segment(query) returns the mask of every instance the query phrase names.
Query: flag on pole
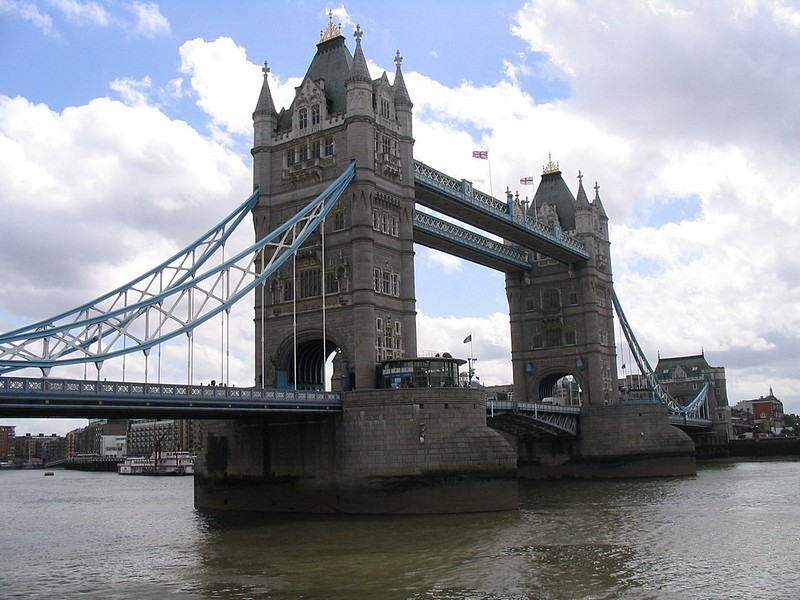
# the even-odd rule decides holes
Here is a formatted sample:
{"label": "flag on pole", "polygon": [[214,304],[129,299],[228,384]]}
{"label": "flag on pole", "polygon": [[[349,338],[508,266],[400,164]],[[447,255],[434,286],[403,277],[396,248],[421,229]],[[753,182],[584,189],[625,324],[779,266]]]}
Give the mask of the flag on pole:
{"label": "flag on pole", "polygon": [[487,159],[488,161],[488,150],[476,150],[472,152],[472,156],[475,158],[482,159]]}
{"label": "flag on pole", "polygon": [[465,338],[463,342],[464,343],[468,343],[472,341],[472,334],[471,334]]}
{"label": "flag on pole", "polygon": [[533,177],[532,176],[528,176],[520,179],[520,184],[525,185],[533,185],[534,181]]}

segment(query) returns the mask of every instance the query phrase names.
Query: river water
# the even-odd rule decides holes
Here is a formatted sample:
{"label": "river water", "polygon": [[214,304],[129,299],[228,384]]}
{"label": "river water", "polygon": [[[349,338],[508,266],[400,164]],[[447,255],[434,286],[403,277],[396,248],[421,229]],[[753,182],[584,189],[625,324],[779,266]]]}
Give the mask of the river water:
{"label": "river water", "polygon": [[0,598],[167,599],[461,599],[612,599],[800,598],[800,461],[767,461],[704,464],[692,478],[610,481],[522,482],[520,511],[488,514],[396,517],[274,517],[268,520],[220,519],[195,512],[191,478],[155,478],[56,470],[54,477],[44,477],[42,471],[0,471]]}

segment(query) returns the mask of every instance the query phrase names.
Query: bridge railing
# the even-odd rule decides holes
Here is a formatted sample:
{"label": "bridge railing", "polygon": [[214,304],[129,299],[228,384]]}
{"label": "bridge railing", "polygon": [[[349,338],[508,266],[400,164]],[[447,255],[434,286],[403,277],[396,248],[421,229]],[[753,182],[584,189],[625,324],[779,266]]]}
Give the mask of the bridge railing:
{"label": "bridge railing", "polygon": [[339,393],[309,390],[282,390],[255,388],[240,388],[233,386],[221,386],[130,382],[96,381],[61,379],[12,377],[0,377],[0,403],[5,398],[43,397],[64,398],[70,397],[91,400],[100,398],[172,401],[176,404],[207,400],[228,400],[238,403],[251,401],[258,404],[316,405],[341,406],[341,397]]}

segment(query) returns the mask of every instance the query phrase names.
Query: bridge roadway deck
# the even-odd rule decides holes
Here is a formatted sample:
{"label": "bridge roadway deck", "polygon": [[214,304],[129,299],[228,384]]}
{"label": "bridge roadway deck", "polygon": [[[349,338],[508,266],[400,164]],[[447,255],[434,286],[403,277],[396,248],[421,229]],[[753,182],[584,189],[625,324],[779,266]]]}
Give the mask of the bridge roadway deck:
{"label": "bridge roadway deck", "polygon": [[417,203],[501,237],[505,240],[567,264],[573,264],[585,261],[589,255],[582,240],[567,235],[523,214],[517,214],[521,209],[472,188],[472,184],[465,180],[457,180],[415,160],[415,198]]}
{"label": "bridge roadway deck", "polygon": [[58,417],[175,418],[236,418],[277,413],[307,413],[336,412],[341,410],[341,399],[338,393],[297,390],[280,390],[196,385],[30,378],[4,376],[0,378],[0,417]]}

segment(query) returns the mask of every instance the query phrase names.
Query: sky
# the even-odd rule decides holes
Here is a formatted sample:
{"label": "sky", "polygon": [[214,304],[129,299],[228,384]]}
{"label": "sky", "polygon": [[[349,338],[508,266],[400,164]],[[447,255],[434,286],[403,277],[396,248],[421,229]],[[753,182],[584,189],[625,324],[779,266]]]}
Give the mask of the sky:
{"label": "sky", "polygon": [[[522,177],[538,179],[550,156],[575,194],[579,170],[588,189],[596,183],[610,222],[615,289],[639,342],[654,367],[659,358],[704,354],[710,365],[726,367],[729,404],[775,393],[787,412],[800,413],[800,240],[796,166],[800,161],[800,6],[779,0],[683,1],[532,1],[388,2],[364,0],[334,4],[312,0],[153,2],[117,0],[0,0],[0,299],[0,332],[12,330],[78,306],[136,277],[192,241],[248,197],[252,189],[252,115],[268,60],[270,86],[277,107],[288,106],[313,56],[331,10],[353,52],[356,24],[363,30],[362,46],[374,78],[386,71],[392,80],[397,50],[414,111],[415,158],[501,198],[506,188],[532,198],[536,187],[519,184]],[[478,377],[487,385],[511,383],[510,336],[503,275],[444,254],[417,246],[416,267],[418,350],[470,354],[462,339],[471,333]],[[252,305],[233,310],[231,363],[224,362],[218,324],[194,342],[194,383],[230,374],[230,384],[253,385]],[[86,421],[3,419],[0,424],[17,424],[17,433],[64,433]],[[169,347],[159,364],[161,381],[186,381],[186,349]],[[615,333],[620,363],[633,364],[619,328]],[[131,355],[126,366],[129,380],[144,369],[143,358]],[[93,367],[52,372],[51,376],[98,376]],[[102,377],[119,378],[121,366],[103,365]],[[253,240],[248,226],[235,239],[242,249]],[[471,158],[476,149],[489,150],[488,162]]]}

